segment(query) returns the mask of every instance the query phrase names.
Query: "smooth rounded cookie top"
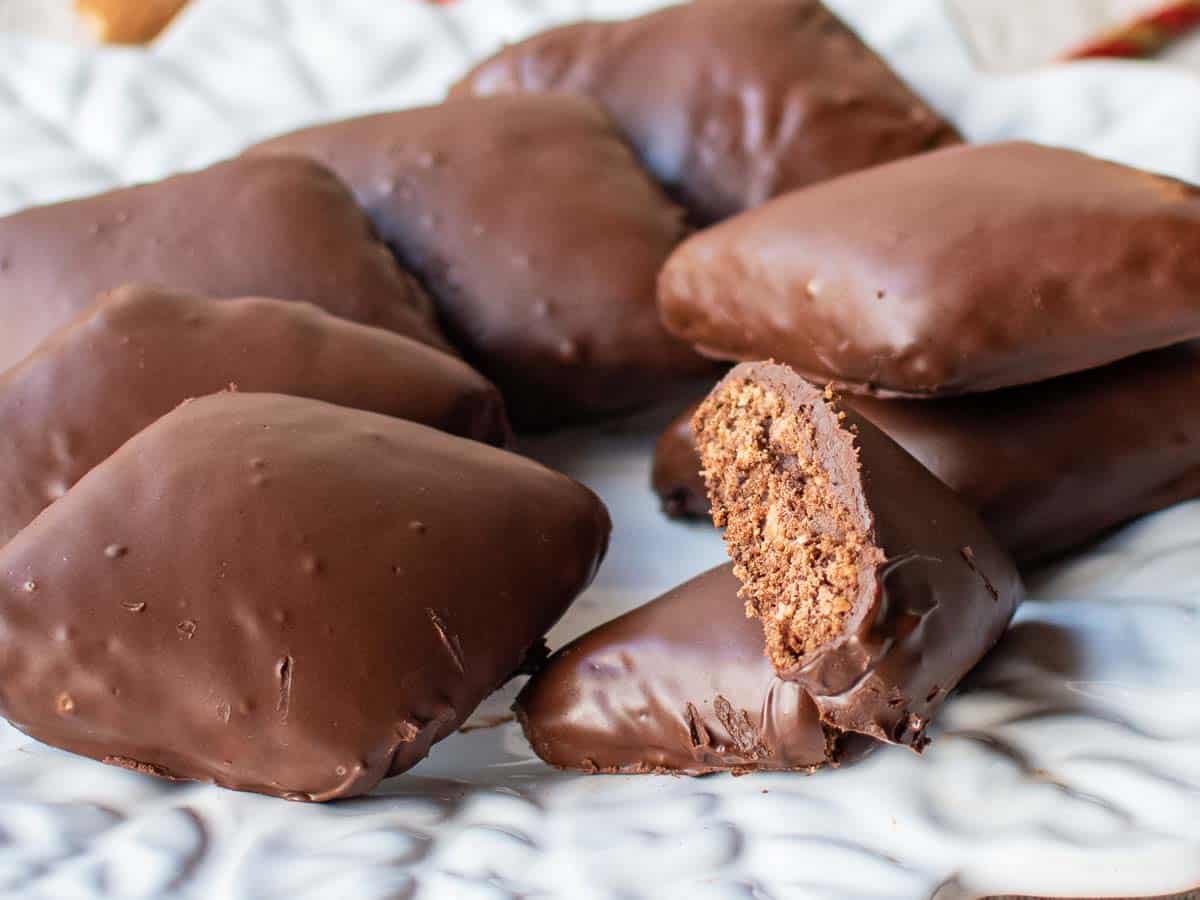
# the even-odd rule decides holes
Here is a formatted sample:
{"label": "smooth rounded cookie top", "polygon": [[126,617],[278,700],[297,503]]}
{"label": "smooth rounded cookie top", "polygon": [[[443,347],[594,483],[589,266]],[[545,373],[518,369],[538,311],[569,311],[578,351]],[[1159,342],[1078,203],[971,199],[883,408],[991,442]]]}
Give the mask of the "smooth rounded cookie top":
{"label": "smooth rounded cookie top", "polygon": [[1082,370],[1200,335],[1200,197],[1191,185],[1069,151],[1023,142],[947,149],[847,176],[796,192],[692,237],[675,252],[660,276],[659,304],[666,327],[711,355],[728,359],[778,359],[820,383],[831,382],[857,392],[926,397],[978,392],[1030,383]]}
{"label": "smooth rounded cookie top", "polygon": [[376,237],[350,191],[330,170],[309,159],[236,159],[158,182],[23,211],[0,219],[0,370],[17,363],[43,339],[91,304],[97,294],[135,281],[216,298],[260,296],[309,301],[340,317],[385,328],[443,349],[448,346],[437,327],[429,298]]}
{"label": "smooth rounded cookie top", "polygon": [[160,774],[299,799],[323,800],[358,794],[423,759],[432,744],[455,730],[481,700],[516,671],[529,651],[593,577],[607,544],[610,522],[603,504],[584,487],[523,457],[398,419],[289,396],[235,393],[214,395],[187,403],[134,437],[0,550],[0,706],[5,717],[39,740],[88,756]]}
{"label": "smooth rounded cookie top", "polygon": [[353,119],[282,136],[250,150],[251,154],[305,153],[329,165],[350,184],[381,235],[431,292],[446,330],[468,358],[501,387],[516,424],[532,428],[587,421],[649,405],[670,389],[674,380],[713,369],[714,365],[665,331],[656,306],[656,278],[666,258],[687,232],[683,213],[644,170],[607,115],[587,98],[557,95],[516,95],[453,100],[439,105]]}
{"label": "smooth rounded cookie top", "polygon": [[758,205],[775,195],[835,176],[961,141],[956,131],[907,86],[872,50],[816,0],[696,0],[626,21],[578,23],[555,28],[505,48],[471,72],[452,91],[452,95],[553,91],[591,95],[612,114],[654,174],[678,196],[701,224],[716,221]]}
{"label": "smooth rounded cookie top", "polygon": [[214,300],[143,286],[127,286],[100,298],[0,377],[0,546],[128,439],[185,400],[229,389],[301,396],[408,419],[466,437],[503,446],[511,436],[497,388],[459,359],[407,337],[330,315],[307,303],[259,298]]}

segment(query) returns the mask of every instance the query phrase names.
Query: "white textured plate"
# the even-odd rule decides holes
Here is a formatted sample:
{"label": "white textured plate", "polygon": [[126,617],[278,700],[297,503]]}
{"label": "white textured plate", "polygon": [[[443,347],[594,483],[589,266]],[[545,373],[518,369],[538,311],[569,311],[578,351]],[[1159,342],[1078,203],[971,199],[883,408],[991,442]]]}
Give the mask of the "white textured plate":
{"label": "white textured plate", "polygon": [[[1121,895],[1169,892],[1200,881],[1200,506],[1189,503],[1136,524],[1093,551],[1044,575],[1008,639],[944,712],[925,757],[890,749],[839,772],[735,778],[579,777],[556,774],[532,757],[515,724],[478,728],[448,739],[413,773],[390,780],[371,798],[315,808],[201,786],[172,785],[56,752],[0,725],[0,894],[13,897],[382,898],[416,894],[423,897],[955,898],[983,891]],[[582,15],[626,16],[656,4],[647,0],[466,0],[443,10],[399,0],[200,0],[152,51],[91,50],[0,36],[0,209],[66,197],[211,162],[272,131],[320,119],[435,100],[467,63],[513,37]],[[976,74],[940,5],[932,0],[838,0],[833,4],[974,139],[1031,136],[1200,181],[1200,81],[1184,71],[1146,64],[1096,63],[1009,77]],[[612,507],[616,528],[612,553],[597,582],[551,636],[556,644],[722,560],[721,546],[710,529],[667,523],[647,489],[649,453],[660,415],[609,428],[543,439],[531,450],[597,488]],[[486,704],[474,721],[485,726],[504,715],[512,689]]]}

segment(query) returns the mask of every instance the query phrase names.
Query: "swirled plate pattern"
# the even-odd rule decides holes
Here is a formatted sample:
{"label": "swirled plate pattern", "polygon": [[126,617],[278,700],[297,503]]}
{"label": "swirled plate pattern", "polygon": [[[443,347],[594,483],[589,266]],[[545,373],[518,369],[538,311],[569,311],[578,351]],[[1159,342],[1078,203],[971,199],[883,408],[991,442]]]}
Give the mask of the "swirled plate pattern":
{"label": "swirled plate pattern", "polygon": [[[560,898],[962,898],[990,893],[1126,896],[1178,891],[1200,882],[1200,502],[1149,517],[1035,579],[1034,595],[1003,643],[944,710],[926,756],[885,749],[858,766],[809,776],[583,777],[555,773],[535,759],[507,713],[515,685],[488,701],[465,730],[439,745],[428,761],[362,799],[317,808],[193,785],[168,784],[58,752],[0,724],[0,896],[28,898]],[[204,165],[278,130],[346,115],[435,101],[461,70],[508,39],[581,16],[621,17],[658,5],[659,0],[465,0],[443,7],[399,0],[199,0],[152,50],[97,49],[0,36],[0,212]],[[937,0],[836,0],[833,5],[976,141],[1026,136],[1200,181],[1200,79],[1154,63],[1091,63],[1002,76],[976,72]],[[663,520],[648,489],[649,449],[666,413],[530,442],[529,451],[594,486],[611,505],[616,527],[611,555],[597,582],[550,636],[555,645],[723,560],[722,546],[712,530]]]}

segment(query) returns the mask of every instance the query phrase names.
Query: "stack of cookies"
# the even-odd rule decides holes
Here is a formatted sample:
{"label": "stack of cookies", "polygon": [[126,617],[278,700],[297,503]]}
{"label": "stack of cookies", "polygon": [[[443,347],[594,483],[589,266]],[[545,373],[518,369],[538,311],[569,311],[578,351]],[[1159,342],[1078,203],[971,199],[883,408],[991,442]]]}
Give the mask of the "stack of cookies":
{"label": "stack of cookies", "polygon": [[[535,751],[553,765],[593,772],[804,770],[844,763],[885,742],[922,750],[937,707],[1000,637],[1024,593],[1019,569],[1064,552],[1131,517],[1193,495],[1200,442],[1186,390],[1200,372],[1200,204],[1190,186],[1062,150],[1023,144],[972,147],[816,0],[696,0],[629,21],[565,25],[505,49],[464,76],[444,103],[325,125],[272,139],[205,171],[0,218],[0,712],[34,738],[123,767],[307,801],[353,796],[414,765],[513,675],[533,673],[517,712]],[[601,422],[664,402],[683,384],[725,377],[661,442],[655,481],[671,514],[709,516],[724,529],[732,561],[549,656],[542,638],[597,573],[612,528],[603,502],[583,486],[517,454],[514,434]]]}

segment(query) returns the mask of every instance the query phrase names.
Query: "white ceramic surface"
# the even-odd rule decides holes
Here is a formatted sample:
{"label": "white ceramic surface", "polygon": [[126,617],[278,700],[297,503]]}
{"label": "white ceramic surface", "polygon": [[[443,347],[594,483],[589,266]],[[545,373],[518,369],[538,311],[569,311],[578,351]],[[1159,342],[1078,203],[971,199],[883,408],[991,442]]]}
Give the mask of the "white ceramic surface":
{"label": "white ceramic surface", "polygon": [[[532,757],[516,726],[503,720],[513,689],[487,702],[469,729],[438,746],[428,761],[364,799],[315,808],[202,786],[172,785],[47,749],[0,725],[0,896],[28,898],[157,897],[219,898],[560,897],[603,898],[957,898],[983,892],[1130,895],[1180,890],[1200,881],[1200,502],[1152,516],[1040,577],[1010,636],[944,711],[926,756],[885,749],[854,768],[817,774],[708,779],[585,777],[556,774]],[[213,161],[268,133],[305,122],[435,100],[465,64],[510,38],[584,14],[621,16],[656,4],[647,0],[466,0],[443,10],[397,0],[200,0],[152,51],[100,50],[0,36],[0,209],[62,198]],[[974,138],[1036,137],[1200,181],[1200,80],[1158,64],[1097,63],[1008,77],[976,73],[937,0],[838,0],[833,5]],[[650,447],[664,412],[608,427],[542,439],[528,449],[595,487],[610,504],[617,530],[600,578],[550,636],[555,645],[723,560],[712,530],[663,520],[647,487]]]}

